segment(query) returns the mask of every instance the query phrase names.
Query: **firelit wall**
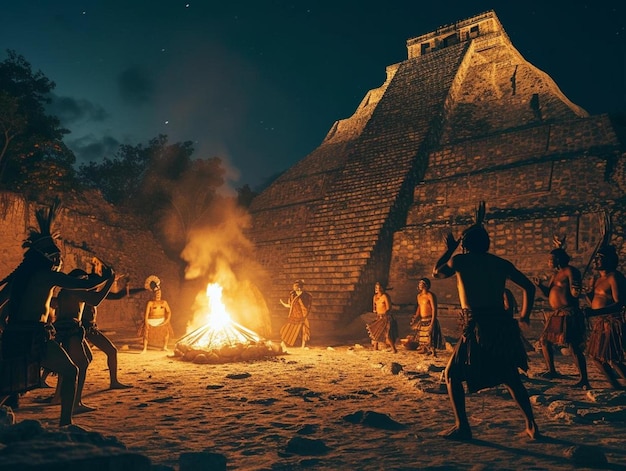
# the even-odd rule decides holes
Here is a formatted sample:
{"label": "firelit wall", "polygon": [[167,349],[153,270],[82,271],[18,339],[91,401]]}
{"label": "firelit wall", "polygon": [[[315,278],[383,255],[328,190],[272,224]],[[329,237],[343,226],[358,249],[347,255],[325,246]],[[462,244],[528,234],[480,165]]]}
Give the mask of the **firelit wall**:
{"label": "firelit wall", "polygon": [[[417,279],[431,274],[435,262],[444,249],[442,235],[451,230],[457,235],[471,222],[478,201],[486,200],[493,251],[519,264],[530,275],[544,275],[554,234],[567,235],[569,249],[576,265],[585,265],[600,236],[598,220],[603,210],[610,210],[615,227],[613,240],[623,252],[624,157],[613,123],[605,116],[591,116],[564,95],[548,74],[531,65],[513,46],[494,12],[489,11],[408,40],[408,60],[387,67],[385,83],[367,93],[352,117],[335,122],[321,146],[292,167],[252,203],[250,236],[270,281],[262,288],[278,327],[288,314],[277,301],[288,294],[294,279],[304,278],[314,297],[312,317],[313,335],[339,331],[370,307],[374,284],[377,280],[393,287],[392,300],[399,304],[414,303]],[[436,284],[443,302],[457,303],[453,279]]]}
{"label": "firelit wall", "polygon": [[[179,285],[178,266],[170,261],[151,234],[130,217],[121,215],[97,195],[90,195],[84,199],[68,199],[64,204],[53,226],[61,234],[60,243],[63,259],[62,271],[67,273],[76,267],[89,271],[89,262],[93,256],[97,256],[113,267],[118,275],[125,275],[131,288],[143,288],[145,279],[151,275],[157,275],[162,281],[163,297],[171,305],[173,313],[172,322],[176,335],[183,335],[189,314],[181,311],[185,304],[181,298]],[[25,201],[19,195],[4,192],[0,194],[0,279],[10,274],[22,262],[24,251],[21,246],[28,235],[28,227],[38,227],[34,215],[39,206]],[[104,300],[98,308],[98,327],[107,330],[134,331],[143,320],[146,304],[152,295],[148,290],[119,300]],[[114,285],[111,291],[118,291],[123,287]]]}

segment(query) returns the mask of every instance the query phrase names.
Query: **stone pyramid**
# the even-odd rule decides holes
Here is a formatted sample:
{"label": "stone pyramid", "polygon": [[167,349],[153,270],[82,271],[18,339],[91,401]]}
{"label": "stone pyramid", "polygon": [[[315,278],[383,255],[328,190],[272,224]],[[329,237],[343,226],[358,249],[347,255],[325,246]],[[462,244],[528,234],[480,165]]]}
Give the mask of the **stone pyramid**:
{"label": "stone pyramid", "polygon": [[[487,228],[492,237],[492,252],[512,260],[530,276],[544,274],[553,234],[567,232],[571,257],[580,265],[585,264],[600,237],[597,225],[598,214],[609,207],[617,233],[615,241],[622,251],[621,227],[625,185],[622,150],[615,126],[607,115],[592,116],[568,100],[549,76],[526,61],[511,43],[494,11],[489,11],[407,41],[408,60],[388,66],[385,83],[368,92],[351,118],[336,121],[319,147],[288,170],[254,200],[251,207],[252,223],[249,234],[256,247],[257,259],[268,272],[268,280],[262,288],[277,327],[288,314],[277,300],[286,298],[294,280],[303,279],[314,297],[311,318],[313,337],[340,331],[370,308],[375,281],[387,284],[396,310],[414,311],[417,279],[431,274],[433,265],[444,249],[442,235],[450,231],[458,233],[469,223],[479,200],[487,200]],[[443,308],[454,309],[458,303],[453,279],[433,284]]]}

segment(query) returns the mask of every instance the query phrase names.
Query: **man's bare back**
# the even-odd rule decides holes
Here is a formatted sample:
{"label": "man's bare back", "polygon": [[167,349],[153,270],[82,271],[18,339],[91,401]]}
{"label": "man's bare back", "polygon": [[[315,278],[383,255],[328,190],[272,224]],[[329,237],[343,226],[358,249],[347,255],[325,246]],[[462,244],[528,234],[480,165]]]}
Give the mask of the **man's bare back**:
{"label": "man's bare back", "polygon": [[[494,311],[503,309],[503,294],[507,279],[518,285],[527,286],[529,279],[518,270],[508,261],[489,253],[467,253],[455,255],[450,262],[450,267],[457,276],[457,283],[461,307],[465,309],[480,310],[484,309]],[[522,306],[522,319],[527,319],[529,312],[526,312],[526,307]]]}

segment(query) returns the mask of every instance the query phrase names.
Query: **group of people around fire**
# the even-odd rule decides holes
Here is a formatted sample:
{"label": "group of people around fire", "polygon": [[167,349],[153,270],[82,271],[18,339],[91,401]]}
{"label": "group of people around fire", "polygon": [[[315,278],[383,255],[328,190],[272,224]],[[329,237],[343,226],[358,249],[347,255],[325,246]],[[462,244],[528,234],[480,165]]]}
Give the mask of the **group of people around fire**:
{"label": "group of people around fire", "polygon": [[[456,425],[440,434],[447,439],[470,440],[472,436],[465,407],[465,383],[469,393],[504,384],[523,413],[526,433],[532,439],[540,437],[528,395],[518,371],[528,369],[527,343],[520,328],[529,325],[537,288],[551,306],[539,342],[547,370],[544,377],[554,378],[559,375],[555,366],[554,346],[568,347],[580,375],[574,387],[588,389],[587,355],[614,389],[626,389],[626,367],[624,363],[626,278],[618,269],[619,258],[615,247],[609,244],[607,234],[594,254],[593,265],[596,275],[585,290],[582,285],[583,274],[571,264],[562,239],[554,238],[558,246],[550,252],[550,265],[554,272],[546,285],[538,277],[532,281],[510,262],[489,252],[490,238],[484,227],[485,205],[482,201],[476,210],[475,223],[456,238],[450,233],[445,236],[446,250],[435,264],[432,275],[436,280],[456,276],[463,328],[446,367],[444,375]],[[2,358],[6,360],[25,359],[59,376],[56,393],[51,400],[61,404],[60,425],[71,425],[73,414],[93,410],[81,401],[88,366],[93,357],[88,341],[106,353],[110,376],[110,389],[130,388],[117,379],[117,349],[96,324],[97,308],[104,299],[119,299],[134,292],[149,289],[155,298],[147,304],[141,330],[144,353],[155,334],[165,351],[171,334],[171,308],[161,297],[160,280],[155,276],[148,277],[144,288],[113,293],[111,289],[116,280],[114,269],[96,258],[91,260],[89,273],[81,269],[75,269],[66,274],[61,272],[62,258],[52,226],[58,207],[57,203],[35,212],[39,228],[31,228],[22,248],[27,249],[19,266],[0,282]],[[411,338],[417,351],[434,355],[445,346],[438,316],[437,296],[431,291],[431,279],[423,278],[418,281],[417,308],[411,322],[415,332]],[[299,338],[304,349],[312,336],[309,321],[313,296],[305,289],[303,280],[296,280],[287,301],[279,301],[289,311],[287,322],[280,330],[283,343],[293,347]],[[383,283],[376,283],[372,303],[376,319],[366,325],[374,350],[382,343],[397,353],[398,327],[390,298]],[[520,307],[507,286],[509,281],[522,292]],[[588,307],[580,308],[580,299],[587,301]],[[592,326],[589,333],[586,325],[590,319]],[[38,375],[35,388],[42,383]],[[519,310],[518,320],[513,316]]]}
{"label": "group of people around fire", "polygon": [[[542,376],[548,379],[558,378],[559,374],[555,366],[554,347],[562,347],[571,352],[579,377],[573,387],[587,389],[591,387],[588,378],[586,356],[594,363],[612,388],[626,390],[625,350],[626,346],[626,278],[618,269],[619,258],[615,247],[609,244],[610,233],[606,232],[590,263],[596,272],[586,290],[582,286],[583,274],[571,264],[564,244],[565,238],[554,237],[555,248],[550,252],[549,265],[553,272],[547,284],[538,278],[530,279],[510,262],[489,252],[490,237],[483,225],[486,209],[482,201],[476,210],[475,223],[464,231],[458,239],[450,233],[445,236],[446,250],[436,263],[432,275],[436,280],[456,276],[461,312],[461,331],[445,370],[444,375],[456,425],[440,434],[445,439],[470,440],[472,435],[465,407],[465,383],[469,393],[500,385],[506,387],[524,416],[526,433],[532,440],[540,437],[527,391],[520,377],[519,370],[528,371],[528,353],[533,348],[521,331],[529,326],[537,289],[547,299],[550,309],[545,318],[539,345],[547,370]],[[407,341],[407,348],[434,355],[446,346],[438,317],[437,297],[431,290],[431,279],[422,278],[418,281],[417,308],[410,322],[414,332]],[[392,311],[391,300],[384,285],[378,281],[372,303],[375,319],[365,325],[373,347],[377,351],[382,343],[397,353],[398,323]],[[281,330],[283,341],[292,346],[300,333],[303,347],[310,337],[309,315],[311,306],[311,295],[303,291],[303,281],[297,281],[288,301],[281,304],[290,309],[288,322]],[[520,308],[507,282],[515,284],[522,294]],[[581,309],[581,300],[589,306]],[[513,316],[519,312],[518,320]]]}
{"label": "group of people around fire", "polygon": [[[59,233],[54,231],[52,226],[61,204],[56,200],[51,206],[36,211],[37,228],[31,228],[22,246],[26,250],[22,261],[16,269],[0,282],[0,308],[1,360],[16,363],[6,371],[16,370],[29,372],[26,376],[18,378],[18,384],[2,384],[0,403],[10,402],[15,406],[18,402],[19,394],[36,387],[47,387],[46,379],[51,372],[58,376],[55,393],[44,401],[61,405],[60,426],[72,424],[74,414],[88,412],[95,409],[83,403],[82,398],[88,367],[94,357],[90,345],[96,346],[106,354],[109,373],[109,388],[113,390],[132,388],[118,380],[118,368],[117,349],[113,343],[97,326],[97,308],[104,299],[118,299],[150,288],[154,294],[154,300],[148,302],[141,331],[144,353],[152,336],[158,333],[165,351],[169,340],[171,311],[168,304],[160,298],[160,281],[155,276],[146,280],[146,288],[127,288],[116,292],[111,291],[113,284],[120,279],[112,268],[94,256],[89,263],[89,272],[76,268],[67,273],[61,271],[63,262],[58,244]],[[3,376],[3,380],[11,382],[15,378]]]}

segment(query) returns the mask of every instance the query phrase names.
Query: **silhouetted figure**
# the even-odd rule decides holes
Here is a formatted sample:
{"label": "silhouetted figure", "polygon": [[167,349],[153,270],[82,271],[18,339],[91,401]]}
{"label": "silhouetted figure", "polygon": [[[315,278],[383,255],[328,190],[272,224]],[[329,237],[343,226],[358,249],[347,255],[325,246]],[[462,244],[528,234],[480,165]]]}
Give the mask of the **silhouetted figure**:
{"label": "silhouetted figure", "polygon": [[[86,302],[96,307],[108,293],[115,279],[114,271],[106,266],[102,273],[103,277],[107,280],[100,290],[73,290],[61,289],[57,296],[54,326],[56,332],[55,339],[66,351],[71,359],[78,368],[78,375],[74,410],[74,414],[88,412],[95,409],[82,403],[82,394],[86,378],[87,369],[93,357],[85,338],[85,330],[82,324],[82,317]],[[56,393],[51,402],[56,403],[60,402],[62,385],[64,378],[59,376]],[[74,269],[68,275],[81,279],[86,280],[90,277],[84,270]]]}
{"label": "silhouetted figure", "polygon": [[622,390],[626,389],[617,379],[626,380],[626,365],[624,364],[626,343],[625,320],[626,288],[626,278],[617,268],[619,260],[614,246],[605,245],[598,250],[593,262],[594,268],[600,276],[595,279],[592,289],[587,295],[592,307],[585,309],[585,315],[591,319],[592,327],[587,346],[587,353],[612,387],[617,390]]}
{"label": "silhouetted figure", "polygon": [[2,340],[3,358],[10,359],[24,357],[29,361],[39,362],[41,366],[55,372],[64,378],[61,390],[61,411],[60,426],[71,424],[76,391],[78,369],[66,352],[54,339],[53,327],[48,322],[50,303],[54,287],[72,290],[95,288],[103,282],[103,278],[80,279],[59,272],[62,262],[60,251],[55,242],[59,234],[51,232],[51,226],[60,204],[56,202],[48,208],[37,210],[36,217],[39,228],[31,228],[29,236],[22,245],[27,250],[21,263],[10,275],[0,282],[4,287],[0,293],[0,304],[6,309],[7,323]]}
{"label": "silhouetted figure", "polygon": [[287,323],[282,326],[280,330],[281,339],[284,344],[288,346],[294,346],[299,336],[301,339],[301,347],[304,349],[311,336],[309,317],[311,311],[312,301],[312,295],[304,289],[304,280],[296,280],[293,284],[293,288],[290,293],[288,302],[285,302],[281,299],[279,300],[282,306],[289,309],[289,313]]}
{"label": "silhouetted figure", "polygon": [[569,347],[579,373],[579,381],[573,385],[587,390],[590,386],[588,380],[586,361],[584,355],[585,331],[586,329],[584,315],[579,306],[579,295],[581,294],[582,280],[580,271],[569,264],[570,258],[563,247],[564,241],[555,237],[556,248],[550,252],[549,266],[555,271],[546,286],[536,277],[534,282],[547,299],[552,310],[548,315],[541,339],[542,354],[548,370],[545,376],[549,378],[554,378],[558,376],[554,361],[553,345]]}
{"label": "silhouetted figure", "polygon": [[373,297],[373,311],[377,316],[376,320],[371,323],[366,325],[367,330],[375,350],[378,350],[379,343],[384,343],[390,346],[395,354],[397,351],[396,344],[398,337],[398,327],[397,322],[391,311],[391,300],[385,289],[381,283],[377,282],[375,285],[375,293]]}
{"label": "silhouetted figure", "polygon": [[[485,214],[485,204],[481,201],[476,214],[476,223],[464,231],[459,241],[449,233],[445,240],[447,249],[434,267],[433,276],[440,279],[456,275],[464,325],[462,335],[457,343],[445,371],[446,382],[455,418],[455,427],[440,434],[444,439],[471,440],[472,434],[466,413],[463,381],[467,382],[468,392],[474,392],[503,383],[525,416],[526,425],[525,432],[533,439],[538,437],[538,431],[527,392],[520,378],[518,368],[528,369],[528,358],[520,340],[520,330],[517,322],[504,311],[503,302],[505,285],[508,280],[521,287],[523,294],[520,322],[528,323],[533,304],[535,288],[531,281],[509,261],[488,253],[490,242],[489,236],[482,224]],[[452,256],[460,244],[464,252]]]}
{"label": "silhouetted figure", "polygon": [[[122,383],[118,380],[118,350],[111,340],[97,327],[97,307],[88,303],[85,307],[82,319],[82,324],[85,329],[85,333],[86,339],[107,355],[107,363],[110,382],[109,389],[126,389],[133,386]],[[104,299],[108,300],[118,300],[135,293],[145,291],[145,288],[131,288],[127,286],[126,289],[118,292],[109,292]],[[92,260],[92,273],[99,276],[102,272],[103,263],[100,260],[94,257]]]}

